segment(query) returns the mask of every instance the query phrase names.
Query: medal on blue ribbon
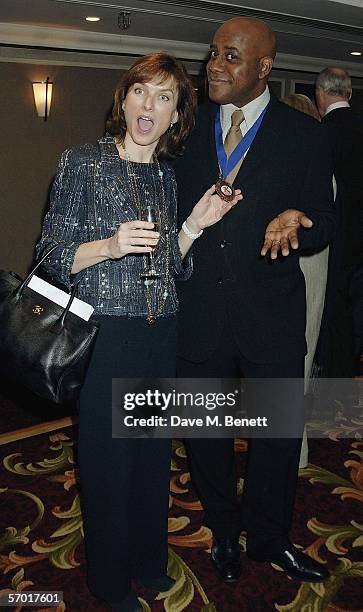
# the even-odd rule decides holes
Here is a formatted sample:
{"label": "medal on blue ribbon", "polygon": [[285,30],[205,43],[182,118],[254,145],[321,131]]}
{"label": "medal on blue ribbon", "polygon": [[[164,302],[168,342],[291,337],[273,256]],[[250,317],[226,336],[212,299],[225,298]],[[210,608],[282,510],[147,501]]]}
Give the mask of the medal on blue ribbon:
{"label": "medal on blue ribbon", "polygon": [[258,131],[267,108],[267,106],[261,113],[255,122],[232,152],[228,159],[224,148],[222,128],[220,120],[220,110],[217,111],[215,118],[215,138],[216,150],[220,171],[220,175],[215,187],[218,195],[224,200],[228,202],[232,200],[235,194],[235,190],[225,177],[234,169],[251,145]]}

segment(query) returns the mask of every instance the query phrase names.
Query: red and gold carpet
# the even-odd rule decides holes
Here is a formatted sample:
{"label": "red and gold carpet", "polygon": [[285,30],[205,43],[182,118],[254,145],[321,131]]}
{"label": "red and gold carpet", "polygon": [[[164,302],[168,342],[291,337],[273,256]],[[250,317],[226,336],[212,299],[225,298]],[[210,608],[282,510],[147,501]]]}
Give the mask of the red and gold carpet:
{"label": "red and gold carpet", "polygon": [[[363,441],[347,439],[344,422],[326,439],[315,439],[310,442],[310,465],[300,473],[292,535],[293,542],[329,567],[332,577],[324,584],[302,584],[290,579],[275,566],[251,562],[244,554],[244,568],[241,580],[235,585],[225,585],[214,574],[209,561],[211,533],[202,523],[202,510],[189,478],[184,448],[181,442],[174,442],[170,487],[169,552],[169,574],[176,579],[176,586],[167,594],[159,594],[156,598],[149,591],[140,589],[138,593],[145,611],[236,612],[363,612],[363,559]],[[91,596],[86,586],[82,523],[77,485],[77,469],[74,463],[75,425],[67,418],[0,434],[0,592],[10,588],[19,592],[26,590],[64,591],[64,602],[57,608],[49,608],[48,612],[108,612],[109,608]],[[241,478],[238,486],[242,492],[246,442],[237,440],[236,450]],[[240,541],[244,550],[245,538],[242,533]],[[17,607],[17,612],[26,608]]]}

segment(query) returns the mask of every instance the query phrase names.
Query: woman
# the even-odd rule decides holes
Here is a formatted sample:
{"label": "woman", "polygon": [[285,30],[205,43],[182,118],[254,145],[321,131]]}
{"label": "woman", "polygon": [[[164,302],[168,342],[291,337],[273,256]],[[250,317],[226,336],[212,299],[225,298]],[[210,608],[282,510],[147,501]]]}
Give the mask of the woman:
{"label": "woman", "polygon": [[[194,92],[185,72],[175,59],[161,52],[139,58],[124,76],[115,96],[113,112],[109,127],[111,133],[94,145],[87,145],[63,154],[53,188],[50,209],[45,219],[38,254],[51,244],[64,239],[68,244],[46,260],[46,271],[55,279],[69,286],[80,278],[78,297],[94,306],[96,318],[102,323],[80,400],[79,455],[87,562],[88,584],[94,594],[110,603],[118,611],[141,610],[130,582],[134,580],[156,591],[167,591],[174,583],[167,575],[167,522],[171,441],[163,439],[112,439],[111,434],[112,378],[173,377],[175,373],[177,301],[173,276],[179,273],[186,277],[192,272],[190,261],[183,270],[182,259],[204,228],[217,222],[242,196],[238,192],[230,203],[223,202],[210,188],[196,205],[178,235],[176,225],[176,185],[173,171],[164,161],[181,153],[183,143],[193,125]],[[148,206],[157,208],[160,221],[159,233],[151,222],[140,220]],[[157,244],[154,259],[157,277],[148,279],[149,255]]]}

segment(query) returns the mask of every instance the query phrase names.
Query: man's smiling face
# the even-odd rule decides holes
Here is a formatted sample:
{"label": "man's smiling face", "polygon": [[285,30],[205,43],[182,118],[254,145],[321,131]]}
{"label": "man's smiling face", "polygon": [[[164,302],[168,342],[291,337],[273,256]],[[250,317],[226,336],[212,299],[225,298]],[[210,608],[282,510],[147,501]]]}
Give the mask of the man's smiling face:
{"label": "man's smiling face", "polygon": [[260,27],[246,20],[236,19],[227,22],[217,30],[212,43],[207,68],[209,87],[209,95],[211,100],[219,104],[225,104],[232,103],[236,106],[241,107],[260,95],[265,89],[267,77],[272,65],[272,57],[264,57],[269,49],[269,43],[264,36],[264,31],[259,31]]}

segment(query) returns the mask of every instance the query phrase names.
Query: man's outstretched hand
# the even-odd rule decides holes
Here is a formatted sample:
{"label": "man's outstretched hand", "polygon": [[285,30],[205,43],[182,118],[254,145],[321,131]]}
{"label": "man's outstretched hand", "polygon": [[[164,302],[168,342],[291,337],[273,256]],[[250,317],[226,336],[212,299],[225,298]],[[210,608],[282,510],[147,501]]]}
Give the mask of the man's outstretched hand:
{"label": "man's outstretched hand", "polygon": [[299,245],[297,234],[299,227],[311,228],[313,223],[303,212],[295,209],[287,209],[272,220],[268,225],[265,232],[265,238],[263,246],[260,253],[263,257],[270,251],[270,258],[275,260],[280,252],[284,256],[290,255],[290,247],[295,250]]}

